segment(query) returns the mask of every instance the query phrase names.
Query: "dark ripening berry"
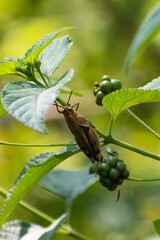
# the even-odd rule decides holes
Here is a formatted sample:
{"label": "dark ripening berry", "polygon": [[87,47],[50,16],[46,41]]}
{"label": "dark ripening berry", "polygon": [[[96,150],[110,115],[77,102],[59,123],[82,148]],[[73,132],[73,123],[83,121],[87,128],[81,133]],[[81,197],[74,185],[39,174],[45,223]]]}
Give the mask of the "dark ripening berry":
{"label": "dark ripening berry", "polygon": [[120,81],[115,79],[112,79],[111,82],[111,90],[114,91],[118,90],[122,88],[122,85]]}
{"label": "dark ripening berry", "polygon": [[99,83],[97,82],[94,83],[95,87],[99,87]]}
{"label": "dark ripening berry", "polygon": [[111,91],[111,82],[105,80],[101,82],[100,85],[100,90],[105,94],[109,94]]}
{"label": "dark ripening berry", "polygon": [[129,176],[129,171],[126,169],[121,176],[122,176],[123,179],[127,179]]}
{"label": "dark ripening berry", "polygon": [[114,167],[117,163],[117,158],[112,156],[111,155],[109,161],[111,166]]}
{"label": "dark ripening berry", "polygon": [[123,173],[124,172],[126,168],[126,164],[121,160],[118,159],[116,166],[116,168],[120,171],[118,172]]}
{"label": "dark ripening berry", "polygon": [[102,78],[102,80],[112,81],[111,80],[111,79],[108,75],[104,75]]}
{"label": "dark ripening berry", "polygon": [[95,87],[93,91],[93,93],[96,97],[97,92],[100,91],[100,88],[98,87],[99,88]]}
{"label": "dark ripening berry", "polygon": [[109,177],[111,180],[116,182],[118,180],[119,176],[120,175],[118,170],[115,168],[111,168],[109,172]]}
{"label": "dark ripening berry", "polygon": [[105,94],[100,91],[98,91],[96,95],[96,104],[100,106],[102,106],[102,100],[105,95]]}
{"label": "dark ripening berry", "polygon": [[101,178],[100,179],[100,184],[101,182],[102,186],[107,187],[107,188],[112,186],[112,182],[109,178],[105,178],[103,177]]}
{"label": "dark ripening berry", "polygon": [[117,186],[115,183],[112,183],[112,185],[106,188],[110,191],[112,191],[116,190]]}
{"label": "dark ripening berry", "polygon": [[123,179],[122,178],[118,178],[118,180],[116,182],[117,185],[121,185],[123,183]]}

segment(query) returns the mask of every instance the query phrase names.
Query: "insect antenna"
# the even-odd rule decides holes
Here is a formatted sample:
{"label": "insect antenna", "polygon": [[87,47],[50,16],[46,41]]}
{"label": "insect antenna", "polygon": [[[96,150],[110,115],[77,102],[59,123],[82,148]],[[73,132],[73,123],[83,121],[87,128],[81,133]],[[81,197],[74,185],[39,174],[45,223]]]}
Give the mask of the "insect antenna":
{"label": "insect antenna", "polygon": [[72,94],[72,91],[71,91],[67,102],[67,106],[70,106],[69,102]]}

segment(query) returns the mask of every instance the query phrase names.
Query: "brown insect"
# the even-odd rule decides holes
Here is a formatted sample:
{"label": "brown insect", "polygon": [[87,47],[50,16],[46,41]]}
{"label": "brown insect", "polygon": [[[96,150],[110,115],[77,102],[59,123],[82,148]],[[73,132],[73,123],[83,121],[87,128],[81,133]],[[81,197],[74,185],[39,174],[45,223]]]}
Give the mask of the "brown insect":
{"label": "brown insect", "polygon": [[[67,102],[67,104],[65,107],[61,106],[55,101],[55,104],[58,112],[64,115],[65,119],[70,130],[74,136],[77,144],[84,153],[91,161],[93,164],[96,160],[98,162],[102,162],[103,157],[101,152],[100,149],[100,144],[99,139],[94,129],[95,127],[91,122],[86,119],[81,115],[78,114],[77,111],[79,107],[79,103],[77,103],[72,106],[69,103],[71,97],[72,91]],[[59,110],[59,107],[63,108],[63,111]],[[75,106],[75,110],[73,109]]]}

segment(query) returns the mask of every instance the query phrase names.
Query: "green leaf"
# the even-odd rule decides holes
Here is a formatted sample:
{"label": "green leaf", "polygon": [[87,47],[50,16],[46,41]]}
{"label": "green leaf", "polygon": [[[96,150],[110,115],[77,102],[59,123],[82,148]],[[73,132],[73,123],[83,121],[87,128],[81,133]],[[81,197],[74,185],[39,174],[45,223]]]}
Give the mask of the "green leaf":
{"label": "green leaf", "polygon": [[157,7],[154,11],[150,12],[149,15],[144,22],[140,27],[136,34],[134,39],[133,40],[128,52],[125,63],[125,71],[126,73],[129,71],[134,59],[139,52],[143,48],[147,45],[160,30],[160,7]]}
{"label": "green leaf", "polygon": [[71,156],[79,152],[79,148],[75,145],[76,146],[67,146],[55,153],[43,153],[31,159],[27,164],[19,175],[12,187],[6,199],[2,212],[0,216],[0,227],[1,227],[9,215],[11,213],[18,203],[31,188],[43,177],[56,166]]}
{"label": "green leaf", "polygon": [[142,87],[138,88],[140,89],[147,90],[155,90],[160,91],[160,77],[158,77],[158,78],[153,80]]}
{"label": "green leaf", "polygon": [[79,171],[78,171],[56,170],[52,171],[48,174],[42,179],[39,181],[40,186],[46,189],[63,197],[67,206],[69,206],[78,195],[83,193],[88,188],[97,181],[97,178],[93,175],[89,175],[89,170],[87,167],[86,169]]}
{"label": "green leaf", "polygon": [[153,223],[155,230],[159,236],[160,234],[160,219],[156,219],[158,220],[154,220]]}
{"label": "green leaf", "polygon": [[67,54],[73,43],[69,37],[70,36],[64,36],[64,37],[57,39],[56,39],[50,43],[48,47],[41,53],[40,58],[42,62],[40,67],[41,71],[45,76],[50,77],[51,77],[52,73],[56,70]]}
{"label": "green leaf", "polygon": [[1,100],[1,95],[0,97],[0,117],[6,114],[7,112],[4,108],[2,103]]}
{"label": "green leaf", "polygon": [[50,240],[61,227],[62,225],[66,220],[68,216],[67,214],[64,214],[56,220],[48,227],[42,227],[36,224],[31,223],[17,220],[9,222],[5,224],[4,225],[0,231],[0,239],[3,240],[21,240],[25,239],[44,240]]}
{"label": "green leaf", "polygon": [[17,75],[17,73],[15,69],[16,63],[17,62],[7,61],[4,61],[0,62],[0,76],[5,75]]}
{"label": "green leaf", "polygon": [[4,87],[3,91],[2,92],[2,102],[5,108],[10,114],[23,123],[28,127],[33,129],[39,132],[45,133],[46,129],[44,123],[44,116],[46,113],[48,109],[56,99],[57,98],[62,87],[69,81],[70,81],[73,75],[73,71],[71,68],[71,70],[65,73],[56,83],[56,84],[49,88],[44,88],[37,85],[33,83],[27,82],[16,82],[10,83]]}
{"label": "green leaf", "polygon": [[159,102],[160,100],[160,91],[154,90],[133,89],[126,89],[124,90],[120,90],[113,92],[110,94],[104,97],[102,102],[103,104],[114,117],[115,117],[120,113],[126,109],[132,106],[139,104],[153,102]]}
{"label": "green leaf", "polygon": [[53,40],[55,38],[62,32],[71,28],[63,28],[57,31],[52,33],[45,36],[36,43],[25,53],[24,57],[21,58],[21,59],[25,64],[27,63],[31,63],[29,64],[34,65],[39,59],[39,55]]}

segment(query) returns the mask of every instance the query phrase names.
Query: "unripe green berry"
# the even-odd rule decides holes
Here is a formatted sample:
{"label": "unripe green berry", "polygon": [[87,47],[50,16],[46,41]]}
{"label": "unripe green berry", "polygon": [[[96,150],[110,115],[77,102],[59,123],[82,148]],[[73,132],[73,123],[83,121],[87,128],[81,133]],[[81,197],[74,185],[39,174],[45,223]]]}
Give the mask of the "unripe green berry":
{"label": "unripe green berry", "polygon": [[100,164],[97,162],[96,162],[92,164],[89,169],[89,174],[91,174],[98,173],[98,172],[100,168],[101,164]]}
{"label": "unripe green berry", "polygon": [[118,172],[123,173],[124,172],[126,168],[126,164],[122,161],[118,159],[116,166],[116,168],[120,171]]}
{"label": "unripe green berry", "polygon": [[111,168],[109,172],[109,177],[112,181],[116,182],[118,179],[120,174],[118,170],[115,168]]}
{"label": "unripe green berry", "polygon": [[107,163],[103,162],[100,167],[99,171],[99,175],[102,177],[107,177],[108,173],[110,169],[110,165]]}
{"label": "unripe green berry", "polygon": [[109,94],[111,91],[111,82],[110,82],[106,80],[105,80],[101,82],[100,85],[100,90],[105,94]]}
{"label": "unripe green berry", "polygon": [[96,104],[100,106],[102,106],[102,103],[103,97],[106,95],[100,91],[98,91],[96,95]]}
{"label": "unripe green berry", "polygon": [[110,156],[109,161],[111,166],[114,167],[117,163],[117,158],[112,156]]}
{"label": "unripe green berry", "polygon": [[97,82],[94,83],[95,87],[99,87],[99,83]]}
{"label": "unripe green berry", "polygon": [[99,87],[95,87],[93,91],[93,95],[94,93],[95,97],[98,92],[99,90],[100,92],[100,88]]}
{"label": "unripe green berry", "polygon": [[122,87],[122,85],[120,81],[115,79],[111,79],[111,90],[113,91],[120,90]]}
{"label": "unripe green berry", "polygon": [[102,80],[112,81],[111,80],[111,79],[108,75],[104,75],[102,78]]}

